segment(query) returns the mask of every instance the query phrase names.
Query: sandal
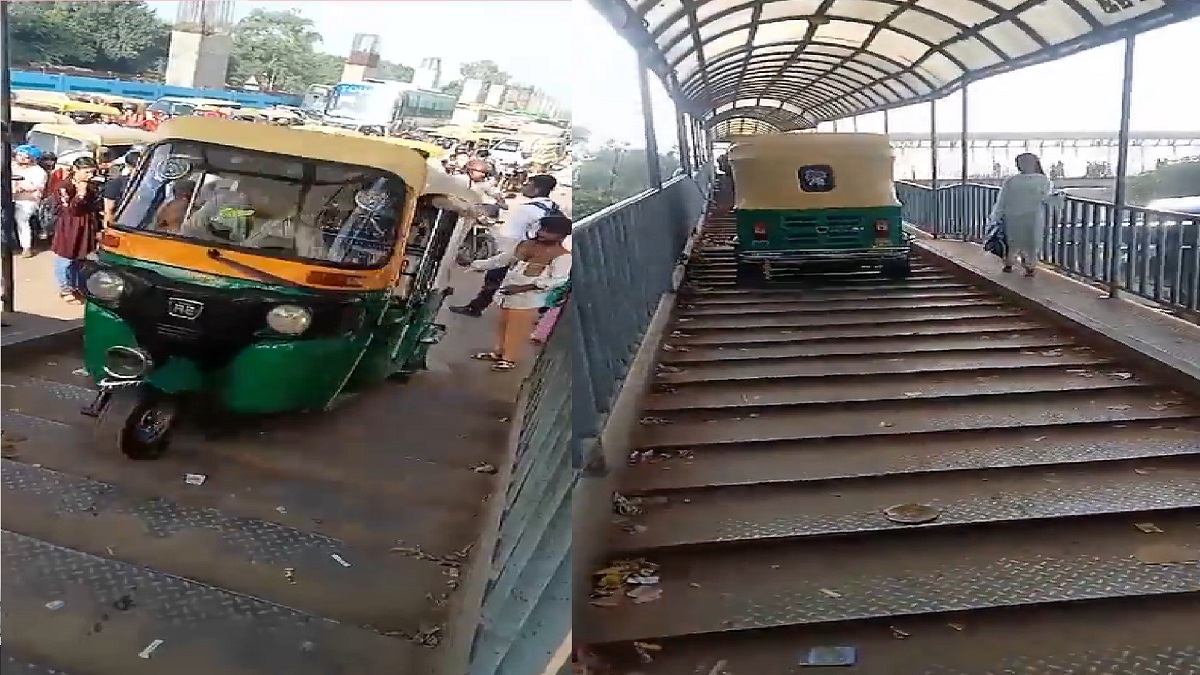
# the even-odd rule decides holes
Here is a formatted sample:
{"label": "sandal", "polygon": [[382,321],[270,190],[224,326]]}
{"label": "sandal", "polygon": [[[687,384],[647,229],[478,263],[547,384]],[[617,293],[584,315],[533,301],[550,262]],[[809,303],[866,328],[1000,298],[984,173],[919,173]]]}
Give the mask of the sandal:
{"label": "sandal", "polygon": [[503,360],[500,354],[496,352],[481,352],[472,355],[471,358],[475,360],[488,361],[495,361],[497,362]]}
{"label": "sandal", "polygon": [[1005,273],[1010,273],[1013,271],[1013,267],[1010,265],[1005,265],[1002,269],[1001,271]]}
{"label": "sandal", "polygon": [[492,371],[510,371],[515,369],[516,365],[514,362],[502,359],[497,361],[492,367]]}
{"label": "sandal", "polygon": [[1033,277],[1035,274],[1035,268],[1026,268],[1024,271],[1024,276],[1027,277]]}

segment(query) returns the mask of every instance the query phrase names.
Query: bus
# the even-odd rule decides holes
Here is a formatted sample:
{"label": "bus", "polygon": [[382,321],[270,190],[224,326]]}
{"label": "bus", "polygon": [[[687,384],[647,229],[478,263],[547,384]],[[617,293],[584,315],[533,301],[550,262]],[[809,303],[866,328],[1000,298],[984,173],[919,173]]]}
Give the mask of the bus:
{"label": "bus", "polygon": [[335,85],[330,92],[325,109],[324,124],[359,129],[373,127],[390,132],[442,124],[450,120],[453,115],[457,101],[457,97],[437,92],[419,89],[408,83],[368,80],[354,83],[343,82]]}
{"label": "bus", "polygon": [[327,85],[312,85],[307,89],[302,100],[301,109],[304,113],[315,116],[319,116],[323,114],[329,99],[330,92],[332,88]]}

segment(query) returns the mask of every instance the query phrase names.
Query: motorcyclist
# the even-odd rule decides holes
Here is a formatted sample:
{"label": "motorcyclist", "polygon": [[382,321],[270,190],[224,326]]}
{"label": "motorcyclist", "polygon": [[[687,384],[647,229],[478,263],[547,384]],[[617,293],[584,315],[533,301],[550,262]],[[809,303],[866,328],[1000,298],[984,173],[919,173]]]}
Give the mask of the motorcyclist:
{"label": "motorcyclist", "polygon": [[475,152],[475,158],[485,162],[488,168],[488,178],[494,181],[497,180],[498,176],[495,163],[490,156],[490,151],[486,148],[481,148]]}

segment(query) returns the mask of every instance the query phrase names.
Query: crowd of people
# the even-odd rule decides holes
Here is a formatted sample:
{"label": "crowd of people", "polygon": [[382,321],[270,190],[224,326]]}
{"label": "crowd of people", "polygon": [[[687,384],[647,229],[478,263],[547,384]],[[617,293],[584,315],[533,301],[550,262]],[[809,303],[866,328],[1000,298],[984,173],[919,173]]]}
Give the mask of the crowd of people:
{"label": "crowd of people", "polygon": [[478,318],[494,303],[499,306],[498,332],[492,350],[473,354],[473,359],[491,362],[494,371],[512,371],[527,351],[527,343],[543,344],[548,338],[569,295],[571,262],[569,243],[573,223],[551,196],[558,185],[554,176],[543,174],[530,176],[521,193],[527,200],[511,209],[496,183],[496,173],[485,148],[461,164],[465,183],[480,199],[479,212],[497,221],[492,233],[496,244],[497,255],[470,263],[470,269],[484,273],[481,288],[473,299],[462,305],[451,306],[450,311],[463,316]]}
{"label": "crowd of people", "polygon": [[78,264],[95,250],[99,234],[120,198],[125,183],[119,179],[101,183],[96,179],[100,166],[92,157],[79,157],[67,166],[58,166],[55,154],[43,152],[33,145],[21,145],[14,149],[12,166],[14,213],[18,244],[23,258],[32,258],[39,248],[47,248],[54,259],[54,276],[60,297],[69,304],[82,304],[83,298],[78,282]]}

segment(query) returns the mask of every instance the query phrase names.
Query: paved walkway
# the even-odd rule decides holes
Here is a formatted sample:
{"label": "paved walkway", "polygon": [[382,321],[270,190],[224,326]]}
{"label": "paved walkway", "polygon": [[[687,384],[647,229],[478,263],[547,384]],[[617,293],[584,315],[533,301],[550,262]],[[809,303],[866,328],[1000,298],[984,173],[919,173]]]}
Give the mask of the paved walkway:
{"label": "paved walkway", "polygon": [[1002,273],[995,257],[984,252],[978,244],[953,240],[921,238],[917,240],[918,245],[1013,293],[1020,295],[1065,318],[1109,337],[1200,382],[1200,327],[1146,305],[1128,300],[1107,298],[1105,291],[1044,268],[1033,278],[1026,278],[1021,275]]}
{"label": "paved walkway", "polygon": [[53,277],[53,255],[47,251],[39,252],[34,258],[22,258],[18,256],[14,259],[15,303],[16,311],[44,317],[69,320],[80,319],[83,315],[83,306],[68,304],[60,298]]}

